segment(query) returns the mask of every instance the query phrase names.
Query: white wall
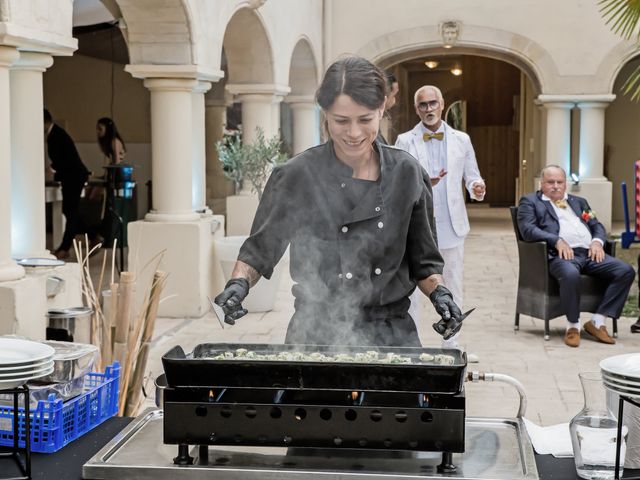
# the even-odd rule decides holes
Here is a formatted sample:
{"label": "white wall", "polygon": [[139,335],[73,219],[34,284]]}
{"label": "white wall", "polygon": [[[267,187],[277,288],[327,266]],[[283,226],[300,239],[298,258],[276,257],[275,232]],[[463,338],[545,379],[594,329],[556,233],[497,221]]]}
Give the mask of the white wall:
{"label": "white wall", "polygon": [[[430,47],[437,48],[442,46],[439,23],[453,20],[463,22],[458,46],[473,46],[516,56],[536,68],[542,83],[542,93],[552,94],[589,93],[608,93],[614,73],[612,68],[601,72],[602,63],[616,63],[611,52],[621,55],[627,51],[619,48],[622,41],[611,32],[599,13],[597,2],[544,0],[493,0],[489,2],[473,0],[451,0],[444,3],[438,0],[403,0],[401,8],[391,7],[387,0],[327,0],[328,16],[327,58],[329,62],[343,53],[360,53],[368,57],[384,57]],[[455,54],[455,47],[449,53]]]}

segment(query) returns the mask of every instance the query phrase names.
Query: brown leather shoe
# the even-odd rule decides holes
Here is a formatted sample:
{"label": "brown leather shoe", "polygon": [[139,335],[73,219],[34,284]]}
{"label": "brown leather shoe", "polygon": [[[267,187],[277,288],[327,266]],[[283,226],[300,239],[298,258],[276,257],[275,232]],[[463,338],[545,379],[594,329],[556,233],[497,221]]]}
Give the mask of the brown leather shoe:
{"label": "brown leather shoe", "polygon": [[565,333],[564,342],[567,346],[572,347],[578,347],[580,343],[580,331],[576,328],[568,328]]}
{"label": "brown leather shoe", "polygon": [[630,326],[631,333],[640,333],[640,319],[633,324]]}
{"label": "brown leather shoe", "polygon": [[616,344],[615,340],[607,334],[606,326],[603,325],[598,328],[596,328],[593,322],[589,321],[584,324],[584,330],[590,335],[595,338],[599,341],[606,344]]}

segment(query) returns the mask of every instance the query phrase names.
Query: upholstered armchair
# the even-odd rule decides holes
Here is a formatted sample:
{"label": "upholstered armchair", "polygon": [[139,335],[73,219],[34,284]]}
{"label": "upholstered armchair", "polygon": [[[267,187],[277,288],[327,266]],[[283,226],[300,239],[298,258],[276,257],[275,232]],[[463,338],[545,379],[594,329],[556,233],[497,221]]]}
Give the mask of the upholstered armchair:
{"label": "upholstered armchair", "polygon": [[[549,341],[549,320],[564,315],[560,300],[558,282],[549,274],[546,242],[527,242],[522,239],[517,224],[517,207],[510,207],[510,212],[517,241],[519,260],[519,275],[514,330],[519,330],[519,318],[522,313],[545,321],[544,339]],[[582,275],[580,282],[581,295],[580,306],[580,312],[595,312],[601,300],[606,288],[606,283],[593,277]],[[606,253],[615,257],[615,243],[607,241],[604,247]],[[617,338],[617,319],[613,319],[613,336]]]}

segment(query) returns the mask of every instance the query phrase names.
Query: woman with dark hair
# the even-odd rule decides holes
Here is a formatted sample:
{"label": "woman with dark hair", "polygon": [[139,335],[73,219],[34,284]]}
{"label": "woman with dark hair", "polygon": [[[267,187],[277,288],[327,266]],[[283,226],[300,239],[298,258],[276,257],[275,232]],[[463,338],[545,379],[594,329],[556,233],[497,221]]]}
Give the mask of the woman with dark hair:
{"label": "woman with dark hair", "polygon": [[103,117],[98,120],[96,127],[97,139],[101,150],[110,165],[118,164],[123,162],[126,149],[124,142],[118,131],[116,126],[113,120],[107,117]]}
{"label": "woman with dark hair", "polygon": [[435,243],[430,181],[412,156],[403,151],[377,142],[379,123],[383,115],[387,89],[383,72],[365,59],[353,57],[337,61],[329,67],[315,97],[323,112],[330,141],[309,149],[273,170],[265,189],[249,237],[242,246],[231,279],[215,301],[225,311],[225,321],[232,324],[247,312],[240,304],[261,276],[269,278],[286,249],[290,245],[290,267],[296,309],[288,328],[285,342],[303,344],[420,346],[416,326],[408,313],[409,296],[417,286],[430,297],[442,319],[435,327],[447,337],[461,327],[461,314],[450,293],[442,284],[443,262]]}

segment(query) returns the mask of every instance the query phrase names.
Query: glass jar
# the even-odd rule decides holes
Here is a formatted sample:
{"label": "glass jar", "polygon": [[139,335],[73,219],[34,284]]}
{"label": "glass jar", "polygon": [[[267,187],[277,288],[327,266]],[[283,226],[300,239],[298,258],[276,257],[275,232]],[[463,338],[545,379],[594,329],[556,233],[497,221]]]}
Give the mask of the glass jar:
{"label": "glass jar", "polygon": [[[591,480],[607,480],[614,479],[617,429],[617,418],[607,409],[605,392],[600,372],[579,373],[584,395],[584,407],[570,422],[570,431],[577,473],[580,478]],[[623,437],[620,462],[620,476],[622,476],[622,468],[624,464],[625,440]]]}

